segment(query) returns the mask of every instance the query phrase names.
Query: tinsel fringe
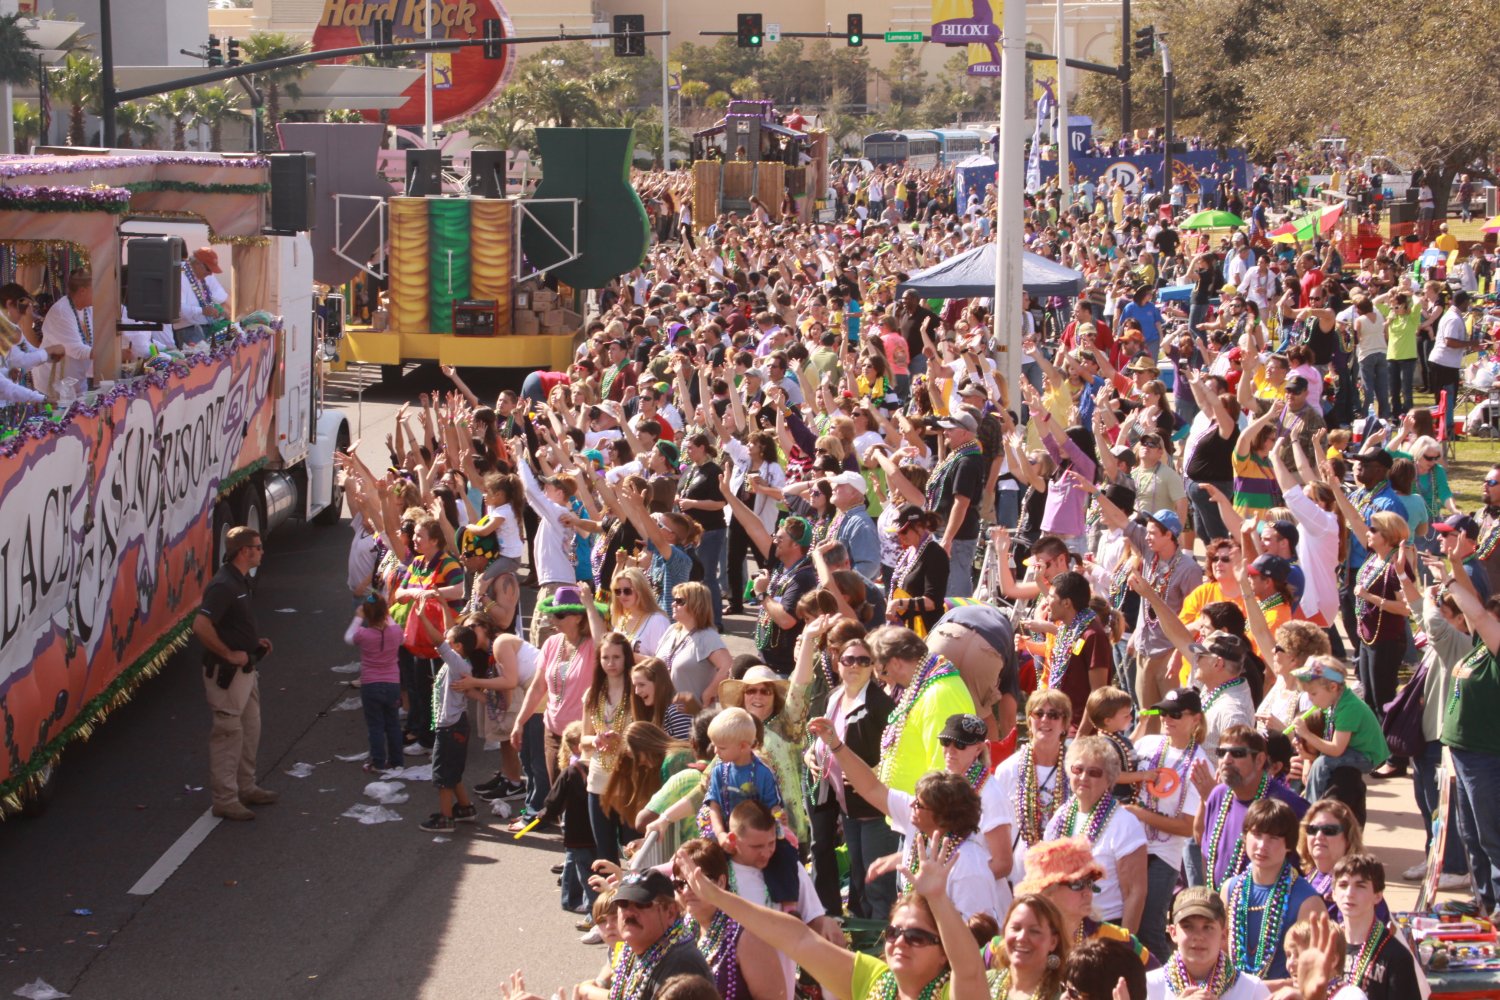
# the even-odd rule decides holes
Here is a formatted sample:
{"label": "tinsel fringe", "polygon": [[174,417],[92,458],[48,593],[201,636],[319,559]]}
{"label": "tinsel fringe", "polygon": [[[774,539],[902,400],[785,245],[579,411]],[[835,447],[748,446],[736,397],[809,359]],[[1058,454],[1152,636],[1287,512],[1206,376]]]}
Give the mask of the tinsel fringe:
{"label": "tinsel fringe", "polygon": [[220,482],[218,489],[219,498],[225,496],[232,492],[248,479],[267,465],[267,459],[263,457],[255,460],[242,469],[236,471]]}
{"label": "tinsel fringe", "polygon": [[0,786],[0,819],[20,809],[24,800],[39,790],[47,766],[55,761],[67,745],[76,739],[88,740],[98,725],[111,713],[129,701],[139,684],[159,673],[169,658],[188,644],[196,609],[175,625],[105,689],[87,704],[71,724],[46,744],[35,750],[25,767]]}

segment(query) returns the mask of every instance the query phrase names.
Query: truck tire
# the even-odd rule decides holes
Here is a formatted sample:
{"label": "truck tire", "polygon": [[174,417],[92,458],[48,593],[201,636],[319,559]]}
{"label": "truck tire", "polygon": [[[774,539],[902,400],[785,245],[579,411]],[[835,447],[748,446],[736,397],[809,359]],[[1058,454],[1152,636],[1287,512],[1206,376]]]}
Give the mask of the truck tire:
{"label": "truck tire", "polygon": [[253,529],[263,537],[267,532],[267,522],[266,505],[263,493],[259,485],[252,481],[241,487],[236,498],[236,523]]}
{"label": "truck tire", "polygon": [[[314,525],[321,527],[330,527],[338,524],[342,516],[344,503],[343,489],[339,481],[337,470],[335,471],[329,505],[318,512],[312,519]],[[347,423],[340,425],[337,438],[336,451],[343,453],[349,453],[350,441]]]}
{"label": "truck tire", "polygon": [[236,524],[233,511],[227,500],[221,499],[214,504],[212,515],[212,523],[213,539],[211,556],[212,562],[211,571],[216,572],[223,564],[228,532]]}

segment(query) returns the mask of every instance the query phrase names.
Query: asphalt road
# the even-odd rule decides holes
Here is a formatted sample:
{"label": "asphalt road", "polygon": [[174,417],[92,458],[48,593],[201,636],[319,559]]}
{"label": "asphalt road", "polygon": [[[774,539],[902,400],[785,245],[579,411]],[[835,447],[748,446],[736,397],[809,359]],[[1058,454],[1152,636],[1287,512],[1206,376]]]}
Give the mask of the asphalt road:
{"label": "asphalt road", "polygon": [[[361,793],[372,777],[337,757],[367,750],[362,714],[338,706],[357,694],[333,668],[358,659],[341,640],[349,609],[345,570],[349,534],[346,521],[336,529],[291,522],[270,535],[257,596],[258,621],[277,649],[260,669],[264,725],[259,756],[262,783],[283,796],[252,823],[219,823],[152,896],[128,892],[207,810],[206,749],[210,724],[193,647],[182,653],[86,742],[65,753],[50,807],[41,818],[0,822],[0,997],[38,978],[75,997],[105,1000],[175,996],[493,998],[503,977],[519,966],[542,995],[596,973],[604,950],[578,944],[577,916],[562,912],[551,865],[562,859],[560,839],[542,834],[515,841],[495,816],[442,842],[416,825],[436,808],[436,792],[427,781],[407,782],[409,801],[391,807],[401,820],[368,826],[340,814],[371,799]],[[399,391],[369,387],[358,410],[351,388],[379,378],[371,369],[337,376],[331,398],[346,400],[366,457],[379,469],[398,403],[436,385],[436,371],[410,372]],[[497,766],[498,752],[476,752],[469,760],[468,780],[485,780]],[[313,765],[306,778],[286,774],[297,763]]]}

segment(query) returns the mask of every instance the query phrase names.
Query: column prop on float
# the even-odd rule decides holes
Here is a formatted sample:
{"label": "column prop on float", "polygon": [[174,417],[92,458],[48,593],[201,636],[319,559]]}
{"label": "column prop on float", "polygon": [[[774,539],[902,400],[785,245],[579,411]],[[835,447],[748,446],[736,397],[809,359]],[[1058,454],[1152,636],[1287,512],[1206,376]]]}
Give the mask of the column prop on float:
{"label": "column prop on float", "polygon": [[1017,0],[1004,4],[1001,45],[1002,61],[1001,120],[997,177],[996,260],[994,303],[994,335],[1001,358],[1001,368],[1015,403],[1019,393],[1021,359],[1020,310],[1022,289],[1021,268],[1023,248],[1021,242],[1024,177],[1024,131],[1026,4]]}
{"label": "column prop on float", "polygon": [[470,205],[471,233],[471,294],[474,299],[496,301],[497,335],[510,335],[513,330],[512,301],[514,199],[473,199]]}
{"label": "column prop on float", "polygon": [[453,333],[453,301],[470,298],[471,273],[470,198],[429,198],[428,203],[430,238],[430,299],[431,333]]}
{"label": "column prop on float", "polygon": [[391,231],[391,258],[389,264],[389,279],[391,298],[391,317],[394,330],[400,334],[426,333],[429,329],[429,226],[427,198],[393,196],[388,200]]}

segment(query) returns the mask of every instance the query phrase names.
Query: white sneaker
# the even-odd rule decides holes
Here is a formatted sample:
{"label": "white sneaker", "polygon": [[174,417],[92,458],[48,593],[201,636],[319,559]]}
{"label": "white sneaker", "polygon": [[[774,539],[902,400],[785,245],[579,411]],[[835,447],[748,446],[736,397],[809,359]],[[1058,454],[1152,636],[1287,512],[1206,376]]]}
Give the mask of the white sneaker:
{"label": "white sneaker", "polygon": [[603,943],[602,934],[596,925],[579,938],[582,943],[591,945]]}
{"label": "white sneaker", "polygon": [[407,744],[403,749],[404,756],[418,756],[427,754],[429,752],[426,748],[422,747],[420,743]]}
{"label": "white sneaker", "polygon": [[1470,884],[1470,879],[1468,875],[1450,874],[1440,874],[1437,885],[1439,891],[1467,891]]}
{"label": "white sneaker", "polygon": [[1408,881],[1421,881],[1425,876],[1427,868],[1426,861],[1411,866],[1402,873],[1403,880]]}

